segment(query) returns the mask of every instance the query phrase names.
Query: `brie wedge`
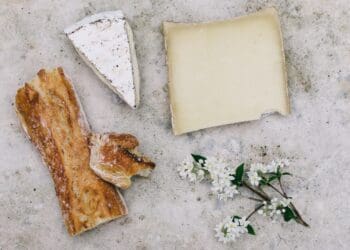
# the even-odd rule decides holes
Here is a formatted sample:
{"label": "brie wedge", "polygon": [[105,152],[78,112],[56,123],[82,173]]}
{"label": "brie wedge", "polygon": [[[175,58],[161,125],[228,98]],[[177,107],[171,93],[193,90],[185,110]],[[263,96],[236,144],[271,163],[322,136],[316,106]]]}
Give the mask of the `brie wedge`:
{"label": "brie wedge", "polygon": [[266,113],[275,112],[286,115],[290,112],[286,76],[285,63],[280,25],[278,15],[275,9],[271,8],[246,16],[230,20],[207,23],[196,23],[192,24],[164,22],[165,45],[167,52],[167,57],[169,88],[173,130],[176,135],[210,127],[258,119]]}
{"label": "brie wedge", "polygon": [[123,14],[121,11],[112,11],[108,12],[104,12],[87,17],[73,25],[65,29],[65,33],[73,44],[78,53],[82,58],[93,70],[102,81],[106,84],[121,98],[132,108],[136,108],[139,103],[139,87],[140,81],[136,55],[132,31]]}

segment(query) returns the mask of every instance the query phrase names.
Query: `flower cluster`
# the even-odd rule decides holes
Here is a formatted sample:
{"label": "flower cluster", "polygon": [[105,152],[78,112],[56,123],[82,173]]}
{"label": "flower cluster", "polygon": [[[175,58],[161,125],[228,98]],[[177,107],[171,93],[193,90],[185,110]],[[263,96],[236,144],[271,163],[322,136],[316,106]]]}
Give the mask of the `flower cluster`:
{"label": "flower cluster", "polygon": [[[236,239],[246,233],[255,235],[254,229],[248,220],[253,215],[256,213],[269,217],[274,221],[278,215],[282,216],[284,221],[288,222],[293,220],[302,225],[308,227],[309,225],[304,221],[295,207],[291,202],[284,190],[282,184],[283,176],[291,174],[281,169],[289,165],[289,161],[285,159],[274,160],[268,164],[257,163],[251,164],[250,168],[246,169],[244,162],[235,167],[231,167],[227,162],[216,158],[209,158],[199,155],[192,154],[192,158],[188,158],[178,167],[179,175],[183,178],[187,178],[192,182],[206,180],[211,182],[211,190],[217,195],[218,199],[225,201],[239,193],[237,188],[245,188],[260,198],[248,197],[247,198],[258,201],[257,207],[246,217],[242,218],[238,216],[228,217],[215,227],[216,236],[220,242],[227,243],[235,241]],[[269,194],[264,191],[264,188],[269,188],[281,195],[281,199],[275,198],[271,198]],[[274,186],[273,182],[278,180],[279,188]]]}
{"label": "flower cluster", "polygon": [[232,182],[235,178],[234,175],[235,169],[228,166],[227,163],[222,160],[214,158],[208,158],[205,162],[205,166],[210,175],[212,186],[211,190],[217,194],[219,200],[224,200],[225,202],[228,198],[232,198],[238,193],[237,186],[232,184]]}
{"label": "flower cluster", "polygon": [[265,174],[271,174],[278,173],[280,169],[285,167],[289,165],[289,163],[288,159],[280,159],[276,160],[273,160],[271,163],[267,164],[257,163],[251,164],[251,166],[248,172],[247,173],[249,181],[253,186],[259,186]]}
{"label": "flower cluster", "polygon": [[286,211],[286,207],[288,207],[291,202],[291,199],[281,198],[283,199],[274,198],[269,202],[264,201],[263,203],[263,207],[259,210],[258,209],[258,213],[264,216],[267,216],[272,218],[276,215],[284,214]]}
{"label": "flower cluster", "polygon": [[226,201],[227,199],[232,198],[238,193],[237,186],[233,184],[235,169],[228,166],[226,162],[220,159],[209,157],[211,158],[192,159],[188,159],[183,162],[178,168],[179,175],[183,178],[188,178],[191,182],[200,181],[207,179],[211,181],[212,186],[211,190],[218,196],[218,199]]}
{"label": "flower cluster", "polygon": [[205,174],[204,167],[203,168],[204,160],[202,159],[198,161],[198,162],[189,158],[187,158],[179,165],[177,170],[178,170],[180,177],[184,179],[188,178],[190,181],[191,182],[201,181],[206,178]]}
{"label": "flower cluster", "polygon": [[244,234],[248,232],[248,227],[250,226],[250,222],[245,219],[247,218],[243,217],[244,218],[236,217],[228,217],[225,219],[219,224],[215,227],[216,236],[220,242],[227,243],[235,241],[236,239],[237,238]]}

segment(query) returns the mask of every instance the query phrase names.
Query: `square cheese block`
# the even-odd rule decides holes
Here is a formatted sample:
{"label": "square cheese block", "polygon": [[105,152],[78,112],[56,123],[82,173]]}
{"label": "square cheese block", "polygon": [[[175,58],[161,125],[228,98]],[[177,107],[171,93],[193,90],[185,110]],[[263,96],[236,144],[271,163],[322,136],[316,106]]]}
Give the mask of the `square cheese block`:
{"label": "square cheese block", "polygon": [[259,119],[263,114],[275,112],[286,115],[290,112],[283,45],[279,19],[276,10],[271,7],[253,14],[230,20],[205,23],[196,23],[192,24],[165,22],[163,27],[167,57],[169,88],[173,130],[176,135],[211,127],[228,124]]}

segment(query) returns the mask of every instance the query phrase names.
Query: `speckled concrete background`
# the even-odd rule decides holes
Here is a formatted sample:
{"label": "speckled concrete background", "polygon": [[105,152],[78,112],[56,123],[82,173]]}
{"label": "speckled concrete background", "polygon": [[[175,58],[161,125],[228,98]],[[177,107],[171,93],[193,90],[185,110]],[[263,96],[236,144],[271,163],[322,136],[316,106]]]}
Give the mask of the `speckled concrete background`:
{"label": "speckled concrete background", "polygon": [[[348,0],[289,1],[251,0],[209,0],[173,1],[147,0],[143,1],[101,0],[90,1],[64,0],[0,0],[0,227],[0,249],[222,249],[350,249],[350,192],[350,99],[350,4]],[[229,18],[252,12],[268,6],[275,6],[280,14],[285,45],[292,113],[289,117],[273,115],[258,121],[209,129],[178,137],[172,136],[166,82],[165,54],[160,26],[166,20],[196,22]],[[14,112],[13,103],[16,90],[26,81],[31,79],[40,68],[62,65],[75,85],[92,127],[96,131],[131,132],[141,140],[141,150],[156,161],[158,167],[149,179],[137,178],[131,189],[124,192],[130,213],[127,217],[114,221],[75,238],[70,238],[64,228],[52,181],[37,152],[24,135]],[[217,202],[205,184],[191,185],[179,179],[175,170],[175,165],[191,152],[198,152],[208,155],[220,154],[237,160],[266,161],[274,157],[282,156],[293,157],[293,168],[289,170],[296,175],[290,181],[288,190],[295,199],[298,207],[311,226],[309,230],[293,223],[269,223],[265,218],[257,217],[252,219],[257,231],[257,237],[244,237],[233,245],[223,246],[214,240],[213,227],[224,217],[232,212],[243,214],[254,207],[254,203],[239,199],[223,204]],[[101,11],[119,9],[124,11],[134,31],[142,79],[142,97],[140,109],[134,111],[121,102],[92,72],[80,59],[62,32],[64,28],[87,15]]]}

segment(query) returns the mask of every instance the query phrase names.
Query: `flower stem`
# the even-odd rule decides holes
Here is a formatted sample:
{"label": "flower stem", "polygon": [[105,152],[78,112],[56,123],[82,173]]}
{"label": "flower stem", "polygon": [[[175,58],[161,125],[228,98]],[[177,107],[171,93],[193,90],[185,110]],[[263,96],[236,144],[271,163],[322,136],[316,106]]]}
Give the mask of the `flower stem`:
{"label": "flower stem", "polygon": [[268,196],[268,194],[260,187],[262,186],[258,186],[258,190],[266,196]]}
{"label": "flower stem", "polygon": [[268,183],[267,183],[267,187],[268,185],[270,187],[282,196],[286,198],[288,198],[285,193],[283,193],[274,186],[272,184]]}
{"label": "flower stem", "polygon": [[281,178],[278,178],[279,185],[284,195],[287,196],[287,195],[282,185]]}
{"label": "flower stem", "polygon": [[[296,219],[297,223],[298,223],[306,227],[309,227],[309,224],[305,222],[301,215],[293,203],[291,201],[290,205],[297,217]],[[280,177],[278,180],[280,188],[281,188],[282,192],[281,192],[276,188],[273,185],[269,184],[267,184],[277,192],[283,196],[283,197],[288,199],[289,198],[284,189],[282,185],[282,182]]]}
{"label": "flower stem", "polygon": [[292,202],[291,201],[290,205],[294,211],[297,217],[296,220],[298,223],[306,227],[310,227],[308,223],[306,223],[302,217],[299,212],[296,208]]}
{"label": "flower stem", "polygon": [[269,196],[265,193],[252,187],[250,184],[245,181],[243,181],[243,186],[244,186],[254,193],[261,197],[262,199],[266,201],[270,201],[271,200]]}
{"label": "flower stem", "polygon": [[261,208],[265,205],[263,204],[261,204],[255,208],[247,217],[246,220],[247,220],[253,215]]}
{"label": "flower stem", "polygon": [[247,197],[248,199],[260,202],[264,202],[263,201],[262,199],[258,199],[253,197]]}
{"label": "flower stem", "polygon": [[[262,190],[260,190],[256,189],[249,184],[248,182],[244,181],[243,182],[243,186],[244,186],[254,193],[256,194],[264,200],[269,202],[272,199]],[[296,222],[306,227],[309,227],[309,224],[305,222],[301,215],[292,202],[291,201],[290,205],[294,212],[297,217],[296,220]],[[280,185],[282,192],[272,185],[270,184],[267,185],[277,192],[283,197],[288,199],[289,198],[288,196],[283,189],[281,183]],[[264,205],[260,205],[257,209],[255,212],[255,210],[249,215],[248,215],[247,219],[251,216]]]}

